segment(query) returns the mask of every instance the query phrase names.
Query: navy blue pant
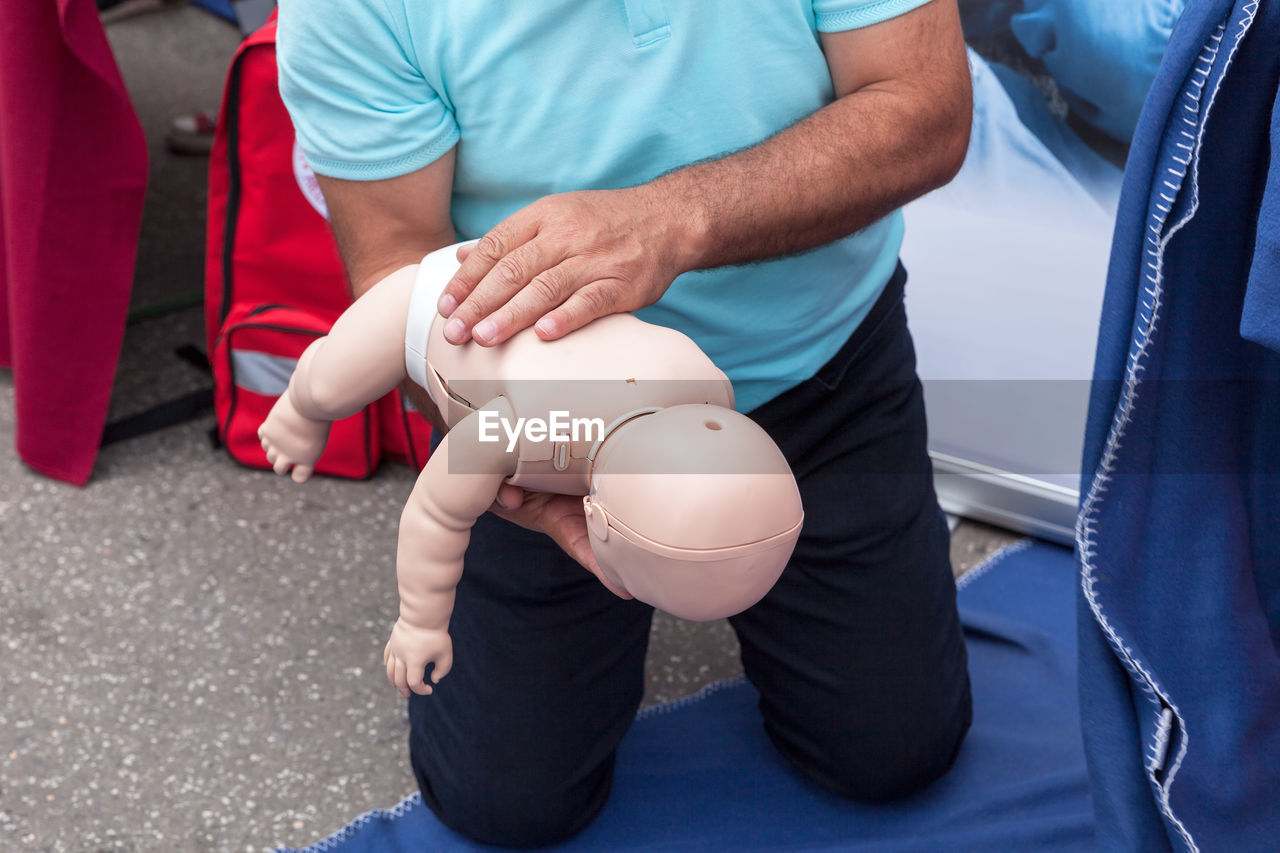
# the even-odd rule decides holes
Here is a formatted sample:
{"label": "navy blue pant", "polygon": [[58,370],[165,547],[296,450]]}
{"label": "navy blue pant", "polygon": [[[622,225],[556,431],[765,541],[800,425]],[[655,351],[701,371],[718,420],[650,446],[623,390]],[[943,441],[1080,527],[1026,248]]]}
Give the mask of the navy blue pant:
{"label": "navy blue pant", "polygon": [[[838,354],[811,379],[750,413],[784,451],[798,480],[806,515],[802,536],[780,581],[762,602],[731,620],[739,638],[746,675],[759,691],[764,726],[773,743],[803,773],[825,787],[858,800],[888,800],[917,790],[948,770],[970,723],[969,682],[950,566],[948,531],[933,490],[923,405],[902,299],[905,272],[900,268],[871,313]],[[431,696],[410,698],[411,758],[424,800],[446,825],[479,841],[515,846],[540,846],[572,836],[593,818],[608,797],[616,748],[632,721],[641,697],[652,608],[616,598],[548,539],[487,514],[474,530],[450,628],[454,642],[454,668]]]}

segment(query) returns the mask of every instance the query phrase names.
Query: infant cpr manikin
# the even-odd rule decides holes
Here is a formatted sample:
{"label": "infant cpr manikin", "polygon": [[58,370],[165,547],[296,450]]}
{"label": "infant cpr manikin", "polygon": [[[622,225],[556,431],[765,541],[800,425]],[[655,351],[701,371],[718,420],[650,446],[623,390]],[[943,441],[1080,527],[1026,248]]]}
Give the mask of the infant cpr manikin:
{"label": "infant cpr manikin", "polygon": [[430,682],[438,682],[452,665],[452,647],[446,631],[472,525],[490,507],[504,482],[535,491],[582,496],[588,536],[606,585],[683,618],[706,620],[735,615],[761,599],[777,580],[798,538],[803,516],[798,490],[786,460],[769,436],[748,418],[734,411],[732,385],[695,344],[679,332],[645,323],[631,315],[608,315],[556,341],[545,342],[529,328],[496,347],[448,344],[435,306],[439,294],[459,266],[453,246],[388,276],[363,295],[302,357],[287,389],[258,432],[275,471],[305,481],[324,445],[331,421],[353,414],[409,377],[426,389],[450,429],[420,475],[402,515],[396,558],[401,610],[384,655],[389,680],[404,694],[431,692],[423,672],[432,663]]}

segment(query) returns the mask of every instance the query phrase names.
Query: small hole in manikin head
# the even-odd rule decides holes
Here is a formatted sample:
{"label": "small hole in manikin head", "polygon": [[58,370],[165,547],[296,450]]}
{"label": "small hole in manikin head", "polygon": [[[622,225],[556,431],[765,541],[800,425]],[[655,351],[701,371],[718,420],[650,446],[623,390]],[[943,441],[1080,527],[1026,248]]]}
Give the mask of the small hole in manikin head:
{"label": "small hole in manikin head", "polygon": [[718,431],[722,429],[722,425],[718,422],[713,420],[707,420],[704,425],[708,430]]}

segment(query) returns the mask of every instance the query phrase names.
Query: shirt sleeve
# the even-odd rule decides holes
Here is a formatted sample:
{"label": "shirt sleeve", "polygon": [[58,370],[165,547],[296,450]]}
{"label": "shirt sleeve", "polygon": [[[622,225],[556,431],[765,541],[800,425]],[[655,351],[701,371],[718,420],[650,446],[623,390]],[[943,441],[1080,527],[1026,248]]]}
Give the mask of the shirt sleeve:
{"label": "shirt sleeve", "polygon": [[438,159],[458,141],[459,131],[450,108],[420,72],[411,54],[405,21],[397,19],[381,0],[281,0],[279,6],[277,53],[280,93],[293,122],[299,146],[315,173],[349,180],[378,180],[410,173]]}
{"label": "shirt sleeve", "polygon": [[856,29],[879,23],[898,16],[924,5],[932,0],[812,0],[817,30],[821,32],[838,32]]}

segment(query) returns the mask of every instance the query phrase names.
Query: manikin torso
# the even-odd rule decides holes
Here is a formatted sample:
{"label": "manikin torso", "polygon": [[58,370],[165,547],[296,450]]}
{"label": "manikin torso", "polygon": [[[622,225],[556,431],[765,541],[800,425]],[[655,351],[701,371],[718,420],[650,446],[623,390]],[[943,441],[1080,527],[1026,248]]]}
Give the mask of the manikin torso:
{"label": "manikin torso", "polygon": [[[551,419],[551,412],[567,412],[568,419],[598,419],[606,429],[656,409],[692,403],[734,407],[731,382],[688,337],[677,331],[649,324],[629,314],[615,314],[596,320],[571,335],[551,343],[542,341],[530,327],[497,347],[483,347],[473,341],[454,346],[443,337],[444,319],[437,315],[431,325],[427,349],[427,390],[450,428],[495,397],[506,397],[517,418]],[[515,451],[519,462],[508,482],[526,489],[576,495],[588,493],[589,456],[601,433],[585,426],[567,441],[533,440],[521,429]],[[509,435],[500,428],[495,431],[504,449]]]}

